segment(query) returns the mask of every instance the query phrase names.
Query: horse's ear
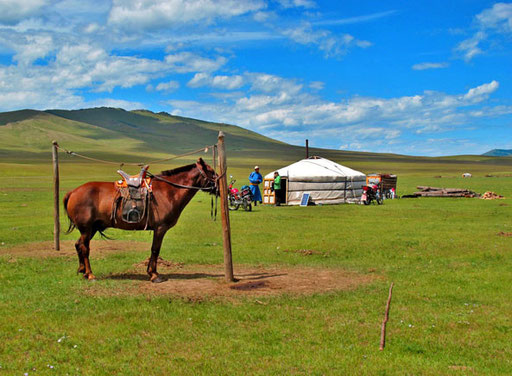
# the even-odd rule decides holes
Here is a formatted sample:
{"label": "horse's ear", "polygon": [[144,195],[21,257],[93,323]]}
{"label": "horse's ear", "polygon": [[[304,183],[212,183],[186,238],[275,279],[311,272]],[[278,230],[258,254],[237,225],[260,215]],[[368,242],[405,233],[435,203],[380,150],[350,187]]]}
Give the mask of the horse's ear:
{"label": "horse's ear", "polygon": [[199,157],[197,161],[197,163],[204,167],[206,167],[204,160],[200,157]]}

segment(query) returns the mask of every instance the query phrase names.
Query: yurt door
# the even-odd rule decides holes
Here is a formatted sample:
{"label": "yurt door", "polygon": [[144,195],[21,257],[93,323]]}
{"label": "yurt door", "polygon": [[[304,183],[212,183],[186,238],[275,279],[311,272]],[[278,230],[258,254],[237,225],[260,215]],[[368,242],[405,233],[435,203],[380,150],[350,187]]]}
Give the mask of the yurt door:
{"label": "yurt door", "polygon": [[288,188],[287,179],[286,177],[282,177],[281,180],[281,190],[280,195],[281,193],[281,198],[280,202],[283,204],[287,204],[288,192]]}

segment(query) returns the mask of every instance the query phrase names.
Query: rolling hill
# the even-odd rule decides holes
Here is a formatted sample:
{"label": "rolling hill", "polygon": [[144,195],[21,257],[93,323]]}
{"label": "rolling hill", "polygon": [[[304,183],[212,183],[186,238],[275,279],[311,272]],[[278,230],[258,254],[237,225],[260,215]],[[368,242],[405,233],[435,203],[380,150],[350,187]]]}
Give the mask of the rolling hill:
{"label": "rolling hill", "polygon": [[[184,153],[215,143],[220,129],[225,133],[230,165],[245,166],[255,163],[275,167],[304,158],[305,148],[284,143],[234,125],[214,123],[144,110],[128,111],[121,109],[104,107],[78,110],[50,110],[42,111],[28,110],[0,113],[0,157],[3,162],[30,163],[50,160],[51,140],[57,140],[61,146],[69,150],[95,157],[113,161],[138,162],[167,157]],[[420,164],[431,170],[450,171],[462,172],[461,168],[472,172],[479,171],[512,171],[512,157],[472,156],[437,157],[415,157],[402,155],[334,150],[310,148],[310,154],[322,156],[365,172],[384,171],[396,172],[401,171],[415,172]]]}
{"label": "rolling hill", "polygon": [[75,111],[55,110],[42,111],[24,110],[0,114],[0,155],[6,157],[16,154],[22,159],[36,159],[47,155],[51,141],[56,140],[66,149],[89,154],[97,157],[109,155],[114,159],[140,160],[141,158],[165,156],[182,153],[215,143],[219,130],[223,131],[229,139],[229,147],[231,151],[244,150],[272,150],[287,145],[236,126],[210,123],[197,120],[177,117],[162,113],[157,114],[147,111],[128,111],[111,108],[95,108]]}
{"label": "rolling hill", "polygon": [[493,156],[497,157],[504,156],[512,156],[512,149],[493,149],[481,155],[488,156]]}

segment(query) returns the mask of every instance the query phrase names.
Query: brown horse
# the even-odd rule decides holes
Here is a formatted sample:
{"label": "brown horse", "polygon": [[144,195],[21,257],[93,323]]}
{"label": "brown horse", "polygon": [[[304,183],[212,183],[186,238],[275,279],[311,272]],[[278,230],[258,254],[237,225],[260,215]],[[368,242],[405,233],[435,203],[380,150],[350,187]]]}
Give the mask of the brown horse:
{"label": "brown horse", "polygon": [[176,224],[181,213],[199,189],[211,193],[217,192],[217,183],[218,177],[212,168],[200,158],[196,163],[170,170],[164,171],[159,175],[153,177],[152,186],[152,193],[148,210],[144,219],[138,223],[128,223],[123,221],[120,207],[113,213],[114,202],[119,195],[113,182],[88,182],[67,193],[64,199],[64,207],[71,222],[68,233],[77,227],[81,234],[75,245],[79,261],[78,272],[83,273],[85,278],[91,280],[95,278],[92,272],[89,260],[90,242],[96,232],[102,233],[106,228],[113,227],[128,230],[154,230],[150,259],[147,270],[151,281],[156,283],[162,281],[157,272],[157,261],[164,236],[168,230]]}

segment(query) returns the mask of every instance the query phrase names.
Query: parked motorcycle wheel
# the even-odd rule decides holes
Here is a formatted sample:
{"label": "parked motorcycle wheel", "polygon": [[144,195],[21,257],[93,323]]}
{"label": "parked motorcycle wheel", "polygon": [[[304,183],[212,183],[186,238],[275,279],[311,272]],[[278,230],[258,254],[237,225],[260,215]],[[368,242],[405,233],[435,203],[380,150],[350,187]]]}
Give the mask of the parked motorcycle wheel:
{"label": "parked motorcycle wheel", "polygon": [[378,205],[382,205],[383,204],[383,200],[382,197],[378,197],[377,199],[376,197],[376,201]]}
{"label": "parked motorcycle wheel", "polygon": [[247,211],[252,211],[252,204],[249,202],[245,200],[244,199],[243,206],[244,210]]}
{"label": "parked motorcycle wheel", "polygon": [[234,200],[231,198],[229,198],[228,201],[228,209],[232,211],[237,211],[240,205],[239,204],[235,204]]}
{"label": "parked motorcycle wheel", "polygon": [[370,199],[372,198],[367,198],[367,199],[363,201],[364,205],[370,205],[372,200]]}

